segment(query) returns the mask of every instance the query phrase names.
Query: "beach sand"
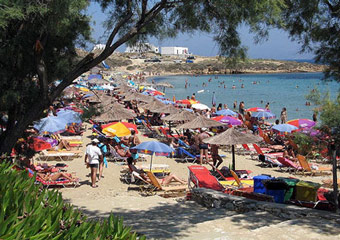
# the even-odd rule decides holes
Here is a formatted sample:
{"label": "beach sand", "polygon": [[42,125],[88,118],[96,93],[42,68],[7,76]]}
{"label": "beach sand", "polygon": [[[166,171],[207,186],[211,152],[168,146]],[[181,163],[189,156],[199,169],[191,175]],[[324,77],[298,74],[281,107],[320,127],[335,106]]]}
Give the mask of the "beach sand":
{"label": "beach sand", "polygon": [[[75,188],[65,188],[60,190],[65,200],[81,210],[91,218],[99,218],[108,216],[112,212],[117,216],[124,217],[124,224],[132,227],[133,231],[146,235],[150,239],[259,239],[263,240],[270,239],[340,239],[340,228],[324,220],[307,218],[292,220],[283,220],[265,212],[252,212],[241,214],[221,209],[207,209],[192,201],[187,201],[182,198],[164,198],[157,196],[144,197],[139,194],[137,188],[129,189],[129,185],[120,181],[120,172],[123,166],[109,161],[108,168],[104,168],[104,178],[98,182],[99,187],[94,189],[90,185],[89,171],[84,164],[84,156],[65,163],[69,165],[68,172],[76,172],[82,186]],[[259,162],[250,159],[246,156],[236,155],[236,169],[247,169],[253,171],[252,175],[269,174],[276,176],[296,176],[286,173],[278,172],[277,168],[263,168],[258,166]],[[188,166],[193,164],[177,163],[174,159],[156,156],[153,163],[168,164],[172,173],[184,179],[188,177]],[[83,138],[83,153],[90,140],[91,130],[88,128]],[[319,183],[324,178],[331,177],[298,177],[304,180],[311,180]],[[231,162],[231,155],[227,153],[223,165],[228,166]],[[141,141],[154,140],[143,137],[140,131],[139,136]],[[147,162],[142,164],[149,163],[151,157],[147,155]],[[58,162],[49,161],[50,164]]]}

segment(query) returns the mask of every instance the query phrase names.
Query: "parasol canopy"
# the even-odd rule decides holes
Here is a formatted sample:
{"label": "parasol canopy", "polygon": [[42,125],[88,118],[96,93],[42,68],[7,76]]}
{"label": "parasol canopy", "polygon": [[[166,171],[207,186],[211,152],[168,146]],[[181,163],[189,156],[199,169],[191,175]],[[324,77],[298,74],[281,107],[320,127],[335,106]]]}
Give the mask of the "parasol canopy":
{"label": "parasol canopy", "polygon": [[192,107],[192,108],[200,110],[210,110],[210,109],[207,105],[200,103],[195,103],[197,104],[193,104]]}
{"label": "parasol canopy", "polygon": [[290,120],[286,122],[286,123],[294,126],[300,128],[311,128],[315,126],[316,124],[317,123],[309,119],[293,119],[295,120]]}
{"label": "parasol canopy", "polygon": [[183,124],[179,126],[178,127],[178,128],[189,129],[204,128],[217,127],[222,126],[226,126],[226,125],[211,119],[205,117],[201,115],[199,116],[189,122]]}
{"label": "parasol canopy", "polygon": [[126,122],[111,122],[113,123],[109,123],[101,126],[102,128],[103,129],[104,129],[110,126],[114,125],[118,123],[120,123],[127,127],[130,130],[135,130],[135,131],[138,135],[138,130],[136,125],[132,123]]}
{"label": "parasol canopy", "polygon": [[217,110],[216,115],[229,116],[237,116],[237,113],[229,109],[223,109],[218,111]]}
{"label": "parasol canopy", "polygon": [[103,128],[102,132],[107,135],[115,136],[120,137],[127,136],[131,134],[130,130],[122,123],[119,122],[108,126],[104,128]]}
{"label": "parasol canopy", "polygon": [[258,119],[271,119],[276,118],[275,114],[274,114],[270,112],[263,111],[259,112],[255,112],[250,116]]}
{"label": "parasol canopy", "polygon": [[65,131],[66,129],[67,122],[63,119],[55,116],[48,116],[50,117],[46,117],[36,122],[33,126],[33,127],[41,133],[45,132],[52,133],[59,133]]}
{"label": "parasol canopy", "polygon": [[151,111],[156,110],[156,111],[160,108],[162,108],[166,106],[165,104],[155,99],[153,99],[151,103],[150,101],[150,103],[141,105],[142,108],[147,109]]}
{"label": "parasol canopy", "polygon": [[190,121],[196,118],[196,115],[190,112],[183,110],[182,111],[175,113],[169,115],[163,118],[162,119],[162,120],[167,121]]}
{"label": "parasol canopy", "polygon": [[248,133],[242,133],[237,130],[233,127],[222,133],[212,137],[204,139],[203,142],[210,144],[223,145],[232,145],[232,167],[234,171],[235,169],[235,149],[234,145],[239,144],[247,144],[252,143],[259,142],[263,139],[262,138]]}
{"label": "parasol canopy", "polygon": [[107,122],[111,121],[128,119],[132,119],[137,116],[136,115],[135,113],[126,109],[118,107],[112,107],[108,109],[107,110],[107,111],[102,114],[101,115],[96,117],[93,119],[94,121]]}
{"label": "parasol canopy", "polygon": [[157,109],[151,110],[150,110],[151,112],[162,113],[168,113],[170,114],[179,113],[180,110],[177,108],[176,108],[172,105],[166,105],[162,107]]}
{"label": "parasol canopy", "polygon": [[293,131],[298,129],[297,127],[289,124],[279,124],[274,126],[273,125],[272,129],[281,133],[291,133]]}
{"label": "parasol canopy", "polygon": [[220,116],[212,118],[213,120],[223,123],[230,125],[241,125],[242,123],[242,121],[234,117],[230,116]]}

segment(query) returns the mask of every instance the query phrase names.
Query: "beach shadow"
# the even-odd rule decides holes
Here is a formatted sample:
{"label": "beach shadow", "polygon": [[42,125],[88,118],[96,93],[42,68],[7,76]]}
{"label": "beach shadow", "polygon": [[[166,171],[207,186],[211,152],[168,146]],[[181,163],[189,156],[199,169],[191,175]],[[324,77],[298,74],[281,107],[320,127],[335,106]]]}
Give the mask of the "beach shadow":
{"label": "beach shadow", "polygon": [[[201,206],[194,202],[190,202],[182,200],[175,204],[161,203],[157,206],[146,210],[132,210],[116,208],[112,209],[112,213],[116,216],[123,217],[125,225],[131,226],[133,230],[140,234],[145,235],[149,238],[162,239],[172,239],[176,238],[180,239],[184,237],[188,237],[191,235],[186,234],[186,230],[200,223],[222,218],[236,214],[235,212],[228,212],[222,209],[208,209]],[[92,219],[98,219],[109,216],[109,212],[103,214],[96,211],[91,211],[82,207],[78,207],[87,215]]]}

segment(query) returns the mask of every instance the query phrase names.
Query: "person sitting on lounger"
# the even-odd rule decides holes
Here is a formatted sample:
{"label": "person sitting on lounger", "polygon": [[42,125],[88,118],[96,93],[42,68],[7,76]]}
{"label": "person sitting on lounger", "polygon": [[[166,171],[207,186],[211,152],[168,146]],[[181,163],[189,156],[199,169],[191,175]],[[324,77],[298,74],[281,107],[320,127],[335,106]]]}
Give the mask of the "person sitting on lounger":
{"label": "person sitting on lounger", "polygon": [[41,173],[37,173],[37,176],[41,178],[42,180],[47,181],[55,181],[59,179],[60,178],[65,178],[71,181],[76,181],[76,179],[71,177],[73,176],[71,174],[61,173],[63,172],[58,172],[56,173],[45,173],[47,174]]}
{"label": "person sitting on lounger", "polygon": [[131,155],[131,154],[128,148],[127,149],[123,148],[120,144],[116,144],[114,147],[114,148],[118,154],[122,157],[130,157]]}
{"label": "person sitting on lounger", "polygon": [[[182,180],[175,175],[173,174],[171,174],[161,179],[157,177],[156,178],[160,185],[167,185],[171,182],[178,182],[182,184],[186,184],[188,183],[183,180]],[[142,178],[146,181],[150,183],[151,183],[151,181],[148,177],[146,173],[143,169],[139,169],[134,165],[133,164],[134,161],[132,157],[128,157],[127,159],[127,163],[130,170],[139,173]]]}
{"label": "person sitting on lounger", "polygon": [[291,146],[288,146],[287,149],[284,150],[283,157],[293,161],[296,162],[298,161],[293,150]]}

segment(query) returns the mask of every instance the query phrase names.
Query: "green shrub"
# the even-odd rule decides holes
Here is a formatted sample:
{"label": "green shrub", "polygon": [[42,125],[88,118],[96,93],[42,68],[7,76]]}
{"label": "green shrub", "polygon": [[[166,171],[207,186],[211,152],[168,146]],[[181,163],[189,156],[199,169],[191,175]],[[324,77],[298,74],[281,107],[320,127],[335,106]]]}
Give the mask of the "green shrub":
{"label": "green shrub", "polygon": [[[131,228],[123,226],[122,219],[115,217],[111,214],[108,218],[101,221],[87,220],[80,210],[74,209],[70,204],[64,203],[61,195],[58,191],[44,189],[39,185],[35,184],[35,178],[29,178],[26,171],[17,171],[12,169],[10,164],[6,163],[0,163],[0,239],[61,239],[138,239],[137,234],[131,232]],[[140,237],[139,239],[145,239],[145,237]]]}
{"label": "green shrub", "polygon": [[305,134],[301,133],[294,133],[294,141],[298,146],[298,153],[302,155],[307,155],[314,149],[315,145],[313,138]]}

